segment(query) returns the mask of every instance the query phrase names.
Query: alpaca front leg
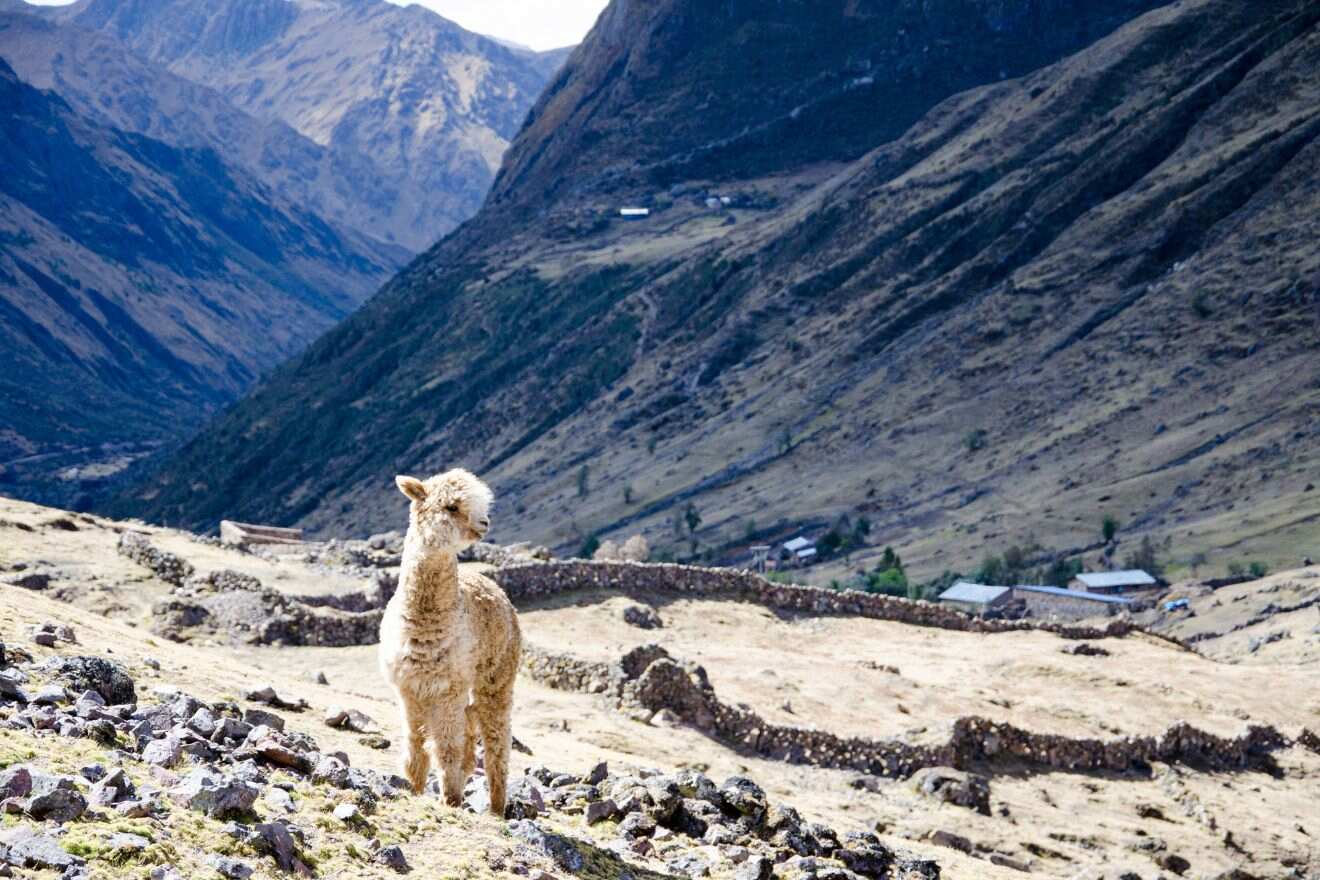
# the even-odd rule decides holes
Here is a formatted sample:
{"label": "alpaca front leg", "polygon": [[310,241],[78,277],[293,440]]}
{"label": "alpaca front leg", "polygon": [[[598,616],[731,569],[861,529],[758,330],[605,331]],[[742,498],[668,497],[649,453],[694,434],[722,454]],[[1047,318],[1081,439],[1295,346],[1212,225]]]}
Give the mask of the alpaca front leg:
{"label": "alpaca front leg", "polygon": [[511,715],[512,707],[511,694],[501,694],[487,699],[477,705],[484,747],[484,765],[489,788],[491,813],[503,817],[505,809],[507,777],[511,743]]}
{"label": "alpaca front leg", "polygon": [[464,701],[449,701],[432,708],[429,717],[429,729],[437,763],[443,778],[443,789],[446,802],[451,806],[461,806],[464,786],[466,780],[465,759],[467,724]]}
{"label": "alpaca front leg", "polygon": [[408,781],[414,793],[420,795],[424,791],[429,770],[429,760],[425,747],[424,711],[416,700],[400,692],[399,697],[400,703],[401,725],[404,741],[401,759],[401,773]]}

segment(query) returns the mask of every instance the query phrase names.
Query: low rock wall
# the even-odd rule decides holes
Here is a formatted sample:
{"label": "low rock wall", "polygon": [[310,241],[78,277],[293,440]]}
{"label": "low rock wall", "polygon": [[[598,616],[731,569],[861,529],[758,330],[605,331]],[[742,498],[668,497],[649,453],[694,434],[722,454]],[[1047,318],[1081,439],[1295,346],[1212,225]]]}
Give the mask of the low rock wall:
{"label": "low rock wall", "polygon": [[[1236,738],[1221,737],[1181,722],[1157,736],[1124,737],[1107,740],[1042,734],[977,716],[964,716],[953,722],[947,738],[932,745],[840,736],[824,731],[769,724],[752,709],[720,701],[701,666],[677,662],[656,645],[633,650],[618,664],[591,662],[565,655],[529,649],[525,664],[530,675],[550,687],[604,695],[616,701],[617,707],[636,716],[638,708],[654,713],[664,710],[722,742],[768,758],[821,767],[855,770],[878,776],[905,778],[927,767],[968,767],[1001,763],[1043,771],[1126,771],[1144,768],[1154,762],[1179,762],[1220,770],[1277,769],[1271,753],[1295,742],[1271,726],[1253,726]],[[1295,743],[1316,751],[1316,736],[1304,730]],[[644,656],[650,661],[639,673],[634,660]]]}
{"label": "low rock wall", "polygon": [[489,573],[515,603],[573,591],[600,589],[721,597],[757,603],[772,608],[818,614],[855,616],[958,631],[992,633],[1041,630],[1070,639],[1095,639],[1124,636],[1139,631],[1183,647],[1178,640],[1146,629],[1126,619],[1115,619],[1102,626],[1065,624],[1053,621],[982,619],[939,604],[851,590],[839,591],[809,586],[776,584],[750,571],[667,564],[572,560],[513,565]]}

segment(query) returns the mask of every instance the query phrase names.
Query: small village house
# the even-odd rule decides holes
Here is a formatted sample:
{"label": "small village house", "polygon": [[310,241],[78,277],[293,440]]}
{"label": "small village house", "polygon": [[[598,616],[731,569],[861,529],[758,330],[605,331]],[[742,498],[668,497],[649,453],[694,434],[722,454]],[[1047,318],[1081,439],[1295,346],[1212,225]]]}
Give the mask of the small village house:
{"label": "small village house", "polygon": [[643,207],[624,207],[620,209],[619,213],[622,218],[634,220],[649,217],[651,209]]}
{"label": "small village house", "polygon": [[1113,615],[1133,608],[1135,601],[1126,597],[1048,586],[1014,586],[1012,590],[1014,600],[1021,602],[1030,616],[1039,618],[1081,619],[1099,616]]}
{"label": "small village house", "polygon": [[817,554],[817,550],[814,541],[808,538],[800,536],[782,544],[783,556],[787,557],[789,564],[802,565],[808,564],[813,561]]}
{"label": "small village house", "polygon": [[1114,595],[1157,588],[1159,584],[1156,578],[1143,570],[1125,570],[1119,571],[1082,573],[1076,576],[1069,584],[1071,590],[1097,594]]}
{"label": "small village house", "polygon": [[992,586],[960,581],[942,593],[938,598],[939,602],[970,614],[983,615],[990,610],[1005,607],[1012,599],[1012,591],[1009,587]]}

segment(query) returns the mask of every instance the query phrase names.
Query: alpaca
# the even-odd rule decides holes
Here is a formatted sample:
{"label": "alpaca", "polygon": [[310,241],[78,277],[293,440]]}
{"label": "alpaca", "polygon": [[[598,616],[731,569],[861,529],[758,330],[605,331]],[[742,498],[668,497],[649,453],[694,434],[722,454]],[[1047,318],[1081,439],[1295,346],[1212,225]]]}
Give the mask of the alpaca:
{"label": "alpaca", "polygon": [[458,570],[457,553],[487,534],[492,493],[484,483],[466,470],[452,470],[423,481],[407,476],[395,477],[399,489],[411,500],[409,529],[405,538],[398,589],[387,605],[381,623],[379,658],[383,675],[397,693],[403,731],[402,774],[419,795],[424,789],[431,757],[442,773],[444,798],[451,805],[460,805],[465,781],[475,768],[475,739],[481,733],[491,812],[503,815],[511,738],[511,715],[514,681],[520,664],[521,636],[514,607],[500,588],[485,576]]}

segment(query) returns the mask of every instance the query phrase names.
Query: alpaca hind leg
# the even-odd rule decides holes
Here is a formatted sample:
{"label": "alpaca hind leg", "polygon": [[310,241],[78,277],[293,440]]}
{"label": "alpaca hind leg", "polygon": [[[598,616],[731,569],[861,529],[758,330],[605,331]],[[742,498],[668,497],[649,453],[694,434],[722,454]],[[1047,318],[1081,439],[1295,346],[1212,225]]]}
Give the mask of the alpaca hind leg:
{"label": "alpaca hind leg", "polygon": [[445,800],[451,806],[461,805],[466,776],[464,770],[467,726],[463,701],[446,699],[433,706],[429,714],[429,731],[435,752],[435,758],[441,772]]}
{"label": "alpaca hind leg", "polygon": [[465,732],[462,765],[462,774],[465,780],[472,775],[477,765],[476,746],[479,733],[479,724],[475,709],[471,703],[465,707]]}
{"label": "alpaca hind leg", "polygon": [[401,757],[401,773],[408,781],[415,795],[421,794],[425,788],[429,767],[429,761],[425,746],[426,733],[423,708],[413,697],[399,693],[403,749]]}
{"label": "alpaca hind leg", "polygon": [[503,816],[505,808],[507,779],[511,740],[511,725],[512,695],[509,690],[499,693],[480,697],[476,705],[484,747],[484,762],[490,797],[490,809],[494,815]]}

